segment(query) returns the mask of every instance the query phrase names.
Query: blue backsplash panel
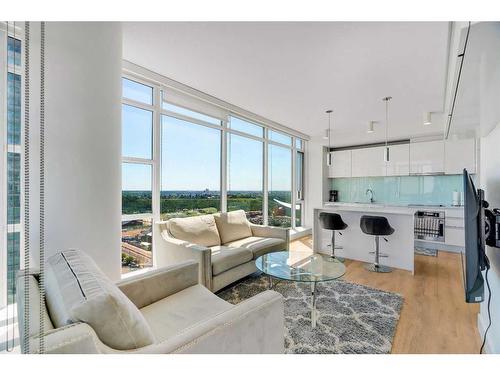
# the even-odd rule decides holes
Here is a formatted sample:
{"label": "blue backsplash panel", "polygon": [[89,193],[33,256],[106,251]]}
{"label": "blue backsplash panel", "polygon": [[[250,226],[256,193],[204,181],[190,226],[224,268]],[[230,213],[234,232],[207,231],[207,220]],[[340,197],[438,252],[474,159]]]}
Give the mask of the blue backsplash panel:
{"label": "blue backsplash panel", "polygon": [[427,176],[411,176],[377,177],[335,178],[330,180],[331,190],[338,190],[338,202],[368,202],[370,198],[366,194],[366,189],[372,189],[375,202],[378,203],[404,205],[411,204],[437,204],[452,205],[453,191],[462,192],[463,189],[462,175],[431,175]]}

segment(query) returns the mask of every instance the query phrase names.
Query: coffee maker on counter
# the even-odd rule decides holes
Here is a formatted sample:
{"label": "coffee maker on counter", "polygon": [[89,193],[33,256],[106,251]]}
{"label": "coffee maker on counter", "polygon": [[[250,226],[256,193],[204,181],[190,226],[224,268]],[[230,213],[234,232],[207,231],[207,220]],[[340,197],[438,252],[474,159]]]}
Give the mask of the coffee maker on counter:
{"label": "coffee maker on counter", "polygon": [[338,200],[338,190],[330,190],[329,195],[329,201],[332,202],[337,202]]}

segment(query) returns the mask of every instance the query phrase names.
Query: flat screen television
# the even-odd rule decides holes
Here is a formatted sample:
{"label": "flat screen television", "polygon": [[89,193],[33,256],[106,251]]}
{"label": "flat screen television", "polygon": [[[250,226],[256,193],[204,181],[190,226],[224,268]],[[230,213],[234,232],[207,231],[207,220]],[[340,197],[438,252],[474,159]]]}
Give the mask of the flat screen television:
{"label": "flat screen television", "polygon": [[473,180],[465,168],[463,171],[464,195],[464,212],[465,234],[465,263],[464,278],[465,298],[467,303],[478,303],[484,301],[484,279],[481,271],[485,270],[489,265],[485,250],[486,240],[486,234],[485,209],[489,206],[484,199],[484,191],[475,189]]}

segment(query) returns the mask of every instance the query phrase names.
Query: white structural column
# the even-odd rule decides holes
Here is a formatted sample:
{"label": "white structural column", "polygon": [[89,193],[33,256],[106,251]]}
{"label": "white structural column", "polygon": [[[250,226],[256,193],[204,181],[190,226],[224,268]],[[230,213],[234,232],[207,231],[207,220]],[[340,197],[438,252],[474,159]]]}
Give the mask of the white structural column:
{"label": "white structural column", "polygon": [[[122,40],[121,25],[117,23],[98,22],[90,23],[48,22],[47,26],[46,45],[46,221],[46,253],[47,257],[58,251],[73,248],[85,251],[98,263],[101,270],[114,280],[120,279],[121,155],[121,92]],[[38,238],[32,238],[32,255],[36,258]],[[39,160],[32,160],[33,170],[37,170]],[[35,112],[32,123],[34,129],[38,126]],[[36,229],[39,225],[34,221],[31,226]],[[31,153],[38,158],[37,149]],[[32,196],[36,197],[38,192],[32,191]],[[32,177],[33,181],[39,179],[37,175]],[[40,68],[33,64],[34,71]]]}

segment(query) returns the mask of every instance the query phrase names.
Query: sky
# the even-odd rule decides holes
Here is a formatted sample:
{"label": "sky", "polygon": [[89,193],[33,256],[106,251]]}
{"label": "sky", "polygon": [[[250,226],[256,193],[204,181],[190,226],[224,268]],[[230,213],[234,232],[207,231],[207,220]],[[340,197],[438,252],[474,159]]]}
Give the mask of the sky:
{"label": "sky", "polygon": [[[221,130],[202,126],[168,116],[162,116],[161,153],[161,190],[220,190],[221,138]],[[262,191],[263,179],[262,175],[263,165],[263,142],[232,134],[228,134],[228,191],[236,190]],[[128,105],[122,105],[123,130],[122,135],[122,156],[150,159],[152,154],[152,127],[153,119],[152,112]],[[291,149],[269,145],[269,190],[291,190]],[[152,170],[151,165],[130,163],[124,163],[122,169],[122,190],[151,190]],[[153,98],[151,88],[124,79],[123,92],[124,96],[149,104]],[[233,127],[243,129],[245,121],[234,121]],[[254,126],[249,132],[258,136],[259,127]],[[276,133],[270,137],[281,137]],[[282,135],[281,141],[287,142]]]}

